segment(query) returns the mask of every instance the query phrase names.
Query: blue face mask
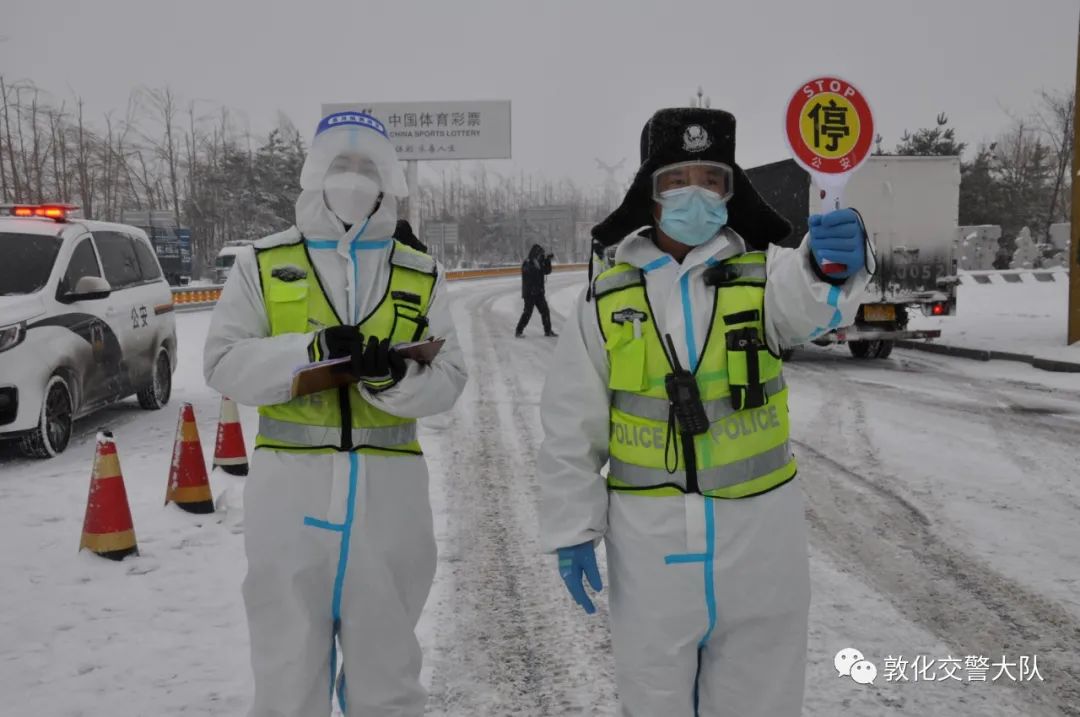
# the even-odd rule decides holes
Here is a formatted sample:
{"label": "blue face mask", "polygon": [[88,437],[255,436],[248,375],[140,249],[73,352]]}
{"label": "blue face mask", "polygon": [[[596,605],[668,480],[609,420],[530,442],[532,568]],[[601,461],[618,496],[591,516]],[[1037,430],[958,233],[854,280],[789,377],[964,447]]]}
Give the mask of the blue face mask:
{"label": "blue face mask", "polygon": [[715,193],[700,187],[692,186],[671,191],[661,198],[662,211],[659,226],[662,231],[677,242],[688,246],[699,246],[716,236],[728,222],[728,213],[725,201]]}

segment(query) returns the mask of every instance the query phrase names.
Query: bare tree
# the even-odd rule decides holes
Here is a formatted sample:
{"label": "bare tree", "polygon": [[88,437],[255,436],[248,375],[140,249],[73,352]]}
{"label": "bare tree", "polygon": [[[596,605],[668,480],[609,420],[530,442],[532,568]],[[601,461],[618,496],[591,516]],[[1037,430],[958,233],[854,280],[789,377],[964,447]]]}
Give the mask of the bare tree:
{"label": "bare tree", "polygon": [[57,200],[62,201],[69,201],[70,197],[67,191],[66,151],[65,128],[63,122],[63,106],[59,109],[49,109],[48,114],[50,136],[53,149],[52,156],[54,193]]}
{"label": "bare tree", "polygon": [[[124,130],[118,140],[116,151],[119,163],[119,171],[123,172],[123,181],[126,188],[126,201],[133,203],[136,210],[142,209],[142,205],[135,176],[132,170],[131,156],[140,153],[138,147],[133,147],[129,149],[128,138],[129,133],[135,128],[138,107],[136,97],[133,92],[129,97],[124,122]],[[121,211],[127,207],[120,207]]]}
{"label": "bare tree", "polygon": [[[10,127],[7,86],[2,75],[0,75],[0,97],[3,107],[3,114],[0,118],[1,122],[6,128],[6,133],[0,133],[0,140],[3,140],[3,145],[0,145],[0,189],[2,189],[2,198],[7,200],[8,196],[13,200],[17,200],[19,194],[17,169],[15,162]],[[8,159],[11,166],[12,180],[12,192],[9,196],[8,191],[7,176],[4,170],[3,151],[5,144],[8,150]],[[0,131],[5,129],[1,126]]]}
{"label": "bare tree", "polygon": [[83,101],[81,97],[76,97],[76,168],[80,197],[84,214],[89,219],[94,218],[94,169],[91,165],[93,136],[84,123]]}
{"label": "bare tree", "polygon": [[1053,169],[1053,183],[1049,198],[1049,205],[1045,230],[1046,241],[1049,241],[1050,227],[1056,220],[1067,221],[1070,209],[1071,167],[1074,131],[1073,126],[1076,96],[1070,91],[1050,92],[1044,90],[1040,93],[1041,103],[1035,114],[1036,119],[1052,151]]}
{"label": "bare tree", "polygon": [[176,125],[177,104],[176,99],[170,87],[166,85],[163,89],[146,89],[145,94],[152,109],[157,114],[165,136],[156,142],[156,148],[160,158],[165,162],[168,178],[168,193],[161,194],[170,198],[177,223],[181,219],[179,192],[180,188],[179,171],[179,146]]}

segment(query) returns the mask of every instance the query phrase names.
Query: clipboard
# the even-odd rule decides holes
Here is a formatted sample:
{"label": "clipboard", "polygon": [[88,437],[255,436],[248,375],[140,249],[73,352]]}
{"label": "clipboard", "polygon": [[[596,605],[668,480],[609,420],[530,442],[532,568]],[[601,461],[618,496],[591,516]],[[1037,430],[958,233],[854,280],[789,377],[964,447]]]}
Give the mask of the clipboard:
{"label": "clipboard", "polygon": [[[351,370],[351,357],[343,357],[304,365],[294,370],[290,393],[291,399],[359,382],[358,378],[354,376]],[[392,348],[405,357],[423,364],[430,364],[438,354],[445,343],[445,339],[433,338],[422,341],[397,344]]]}
{"label": "clipboard", "polygon": [[294,371],[290,390],[291,398],[295,398],[355,383],[359,380],[351,374],[351,357],[344,357],[305,365],[298,368]]}
{"label": "clipboard", "polygon": [[398,344],[393,347],[393,350],[405,357],[423,364],[430,364],[441,350],[446,340],[442,338],[430,338],[425,340],[421,341]]}

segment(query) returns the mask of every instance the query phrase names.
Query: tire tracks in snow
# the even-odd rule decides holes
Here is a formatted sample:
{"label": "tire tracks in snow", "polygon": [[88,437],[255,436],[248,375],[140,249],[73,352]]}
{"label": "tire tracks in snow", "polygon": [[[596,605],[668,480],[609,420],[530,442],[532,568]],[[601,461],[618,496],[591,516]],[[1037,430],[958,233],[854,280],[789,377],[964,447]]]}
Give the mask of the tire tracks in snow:
{"label": "tire tracks in snow", "polygon": [[874,454],[865,421],[865,409],[858,396],[838,399],[837,381],[823,371],[816,377],[828,384],[823,391],[835,400],[825,402],[824,422],[840,425],[842,411],[853,413],[856,435],[845,440],[859,446],[854,469],[804,441],[796,440],[800,461],[815,478],[801,482],[807,497],[807,514],[813,542],[840,564],[847,565],[890,600],[907,619],[922,626],[963,655],[1038,655],[1044,681],[1030,685],[1004,683],[1039,713],[1080,717],[1080,624],[1059,605],[995,571],[982,560],[950,544],[926,513],[882,483],[900,481],[886,474]]}
{"label": "tire tracks in snow", "polygon": [[[977,379],[960,373],[938,372],[938,364],[922,363],[919,371],[925,378],[925,385],[917,388],[887,383],[883,378],[869,380],[845,374],[845,380],[879,394],[888,394],[892,399],[946,414],[955,414],[965,421],[975,421],[986,426],[998,440],[997,450],[1023,474],[1039,473],[1044,489],[1051,491],[1061,503],[1080,512],[1080,492],[1071,477],[1076,473],[1075,460],[1063,452],[1063,447],[1071,446],[1080,430],[1080,410],[1066,403],[1074,392],[1007,380],[1008,389],[999,388],[993,379]],[[820,363],[809,362],[796,365],[798,371],[812,374],[815,378],[839,389],[834,370]],[[1052,394],[1051,403],[1012,394],[1017,391]],[[914,373],[902,362],[886,362],[879,371],[895,368],[900,373]],[[846,398],[859,410],[864,406],[856,393]],[[873,451],[865,451],[863,457],[876,466],[880,466]],[[933,382],[943,382],[945,390],[935,392]],[[924,490],[929,494],[933,484],[926,483]],[[873,445],[867,438],[864,445]],[[853,366],[867,366],[860,362]]]}
{"label": "tire tracks in snow", "polygon": [[[521,376],[515,374],[511,352],[496,344],[491,328],[496,323],[492,303],[519,288],[512,285],[464,296],[455,318],[470,368],[470,385],[454,413],[453,427],[442,436],[447,503],[447,533],[442,559],[449,567],[449,604],[439,608],[429,710],[435,715],[528,715],[613,714],[604,710],[603,680],[597,681],[590,659],[602,661],[611,650],[607,643],[594,644],[584,616],[575,613],[556,574],[553,559],[540,553],[536,540],[534,456],[538,447],[535,420],[527,416]],[[536,371],[538,359],[531,359],[529,370]]]}
{"label": "tire tracks in snow", "polygon": [[[556,618],[536,627],[551,635],[553,642],[565,650],[554,688],[561,693],[560,710],[552,714],[615,714],[614,666],[608,626],[606,594],[594,597],[598,613],[587,617],[570,598],[556,573],[554,558],[545,555],[540,557],[541,571],[531,575],[534,582],[532,589],[540,604],[533,604],[533,615],[547,613]],[[484,327],[493,346],[503,341],[514,350],[495,350],[498,360],[496,373],[512,397],[511,407],[514,431],[507,434],[516,437],[514,450],[525,458],[526,466],[520,477],[528,483],[528,498],[519,502],[520,523],[529,534],[532,554],[540,553],[536,529],[538,522],[539,486],[535,474],[535,456],[542,439],[537,402],[522,380],[524,376],[546,377],[555,345],[552,341],[521,341],[508,335],[500,340],[490,329],[501,324],[501,317],[495,312],[493,300],[484,303]],[[566,317],[552,308],[552,325],[559,330]],[[523,347],[531,366],[527,369],[520,365]],[[586,665],[589,669],[572,675],[567,671]],[[598,557],[602,571],[606,573],[606,565],[602,553]]]}

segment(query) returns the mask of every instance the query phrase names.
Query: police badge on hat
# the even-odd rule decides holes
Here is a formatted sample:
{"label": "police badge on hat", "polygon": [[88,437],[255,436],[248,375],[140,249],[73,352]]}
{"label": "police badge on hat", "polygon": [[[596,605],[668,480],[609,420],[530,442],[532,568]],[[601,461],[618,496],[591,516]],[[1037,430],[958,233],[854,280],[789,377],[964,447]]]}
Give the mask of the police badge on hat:
{"label": "police badge on hat", "polygon": [[685,151],[692,152],[700,152],[709,148],[712,144],[707,132],[701,125],[694,124],[687,127],[684,133],[683,140],[683,147]]}

